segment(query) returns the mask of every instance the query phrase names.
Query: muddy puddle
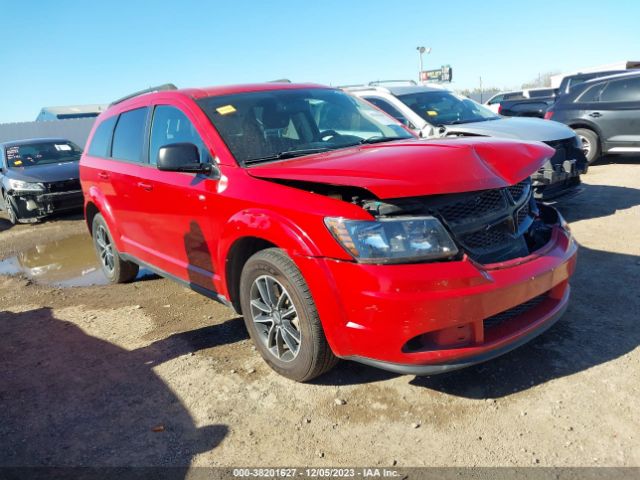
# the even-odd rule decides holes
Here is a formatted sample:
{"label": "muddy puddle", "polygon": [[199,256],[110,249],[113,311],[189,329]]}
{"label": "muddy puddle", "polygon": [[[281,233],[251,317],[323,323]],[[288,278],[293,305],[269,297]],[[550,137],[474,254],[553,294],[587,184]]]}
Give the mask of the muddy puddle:
{"label": "muddy puddle", "polygon": [[[14,256],[0,260],[0,274],[7,275],[23,274],[30,279],[40,284],[62,287],[78,287],[96,285],[105,285],[109,283],[102,272],[96,256],[91,238],[85,234],[78,234],[60,240],[39,244]],[[150,272],[141,270],[139,277],[148,276]]]}

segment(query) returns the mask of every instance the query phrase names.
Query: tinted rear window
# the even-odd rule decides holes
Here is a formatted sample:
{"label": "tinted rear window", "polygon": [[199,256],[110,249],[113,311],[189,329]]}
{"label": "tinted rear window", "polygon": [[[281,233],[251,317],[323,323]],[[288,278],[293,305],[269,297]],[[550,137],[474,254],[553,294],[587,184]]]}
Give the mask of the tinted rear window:
{"label": "tinted rear window", "polygon": [[113,130],[117,117],[113,116],[103,121],[97,128],[88,149],[88,154],[92,156],[103,157],[109,157],[109,147]]}
{"label": "tinted rear window", "polygon": [[137,162],[141,162],[147,113],[148,109],[146,107],[126,112],[121,114],[116,125],[113,137],[112,154],[111,156],[115,159]]}

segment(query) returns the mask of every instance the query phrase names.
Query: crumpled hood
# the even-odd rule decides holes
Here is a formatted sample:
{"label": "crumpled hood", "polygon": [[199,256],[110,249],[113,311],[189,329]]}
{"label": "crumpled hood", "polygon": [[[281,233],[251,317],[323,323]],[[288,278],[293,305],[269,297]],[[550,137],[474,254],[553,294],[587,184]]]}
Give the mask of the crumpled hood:
{"label": "crumpled hood", "polygon": [[457,139],[411,140],[361,146],[250,167],[246,170],[252,176],[265,179],[280,179],[366,188],[379,198],[393,198],[462,192],[503,187],[517,183],[537,171],[554,152],[552,148],[540,143],[518,142],[492,138],[461,138]]}
{"label": "crumpled hood", "polygon": [[7,177],[18,180],[28,182],[48,183],[75,179],[79,179],[79,161],[67,162],[31,166],[27,167],[12,167],[8,170]]}
{"label": "crumpled hood", "polygon": [[574,131],[567,126],[561,123],[537,118],[513,117],[508,118],[506,117],[496,120],[485,121],[446,126],[447,133],[454,133],[456,132],[503,138],[516,139],[530,141],[541,141],[545,142],[571,138],[575,136]]}

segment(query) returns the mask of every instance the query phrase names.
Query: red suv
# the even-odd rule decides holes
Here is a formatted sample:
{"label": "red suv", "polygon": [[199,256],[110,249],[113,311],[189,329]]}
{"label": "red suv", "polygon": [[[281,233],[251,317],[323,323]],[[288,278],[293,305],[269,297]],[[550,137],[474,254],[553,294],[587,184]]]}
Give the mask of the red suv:
{"label": "red suv", "polygon": [[80,164],[87,222],[105,273],[113,283],[134,280],[140,265],[178,281],[241,312],[250,335],[264,359],[278,373],[301,382],[329,370],[341,357],[401,373],[433,374],[467,366],[500,355],[535,337],[554,323],[566,308],[577,248],[563,219],[553,208],[533,201],[529,177],[555,153],[548,145],[492,139],[419,140],[388,115],[342,91],[317,85],[269,84],[147,92],[115,103],[97,119]]}

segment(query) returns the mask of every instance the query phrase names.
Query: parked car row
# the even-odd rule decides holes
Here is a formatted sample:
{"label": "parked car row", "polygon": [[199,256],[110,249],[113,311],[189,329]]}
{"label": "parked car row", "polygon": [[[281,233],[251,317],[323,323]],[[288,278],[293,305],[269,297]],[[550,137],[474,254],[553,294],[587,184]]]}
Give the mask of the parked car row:
{"label": "parked car row", "polygon": [[386,86],[370,85],[345,87],[345,90],[373,104],[424,138],[459,137],[465,136],[482,137],[494,137],[530,141],[541,141],[555,149],[555,154],[531,177],[534,194],[536,198],[548,200],[568,192],[580,184],[580,175],[587,171],[587,162],[581,147],[581,141],[572,130],[564,125],[554,122],[546,122],[540,119],[506,118],[496,114],[476,102],[438,87],[411,85],[400,85]]}
{"label": "parked car row", "polygon": [[501,115],[510,116],[539,117],[563,123],[575,130],[580,139],[588,163],[593,163],[603,154],[640,153],[640,71],[632,70],[578,74],[564,77],[556,95],[540,98],[526,98],[517,92],[509,92],[492,97],[488,102],[499,106],[498,110]]}

